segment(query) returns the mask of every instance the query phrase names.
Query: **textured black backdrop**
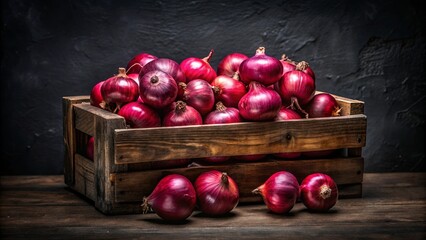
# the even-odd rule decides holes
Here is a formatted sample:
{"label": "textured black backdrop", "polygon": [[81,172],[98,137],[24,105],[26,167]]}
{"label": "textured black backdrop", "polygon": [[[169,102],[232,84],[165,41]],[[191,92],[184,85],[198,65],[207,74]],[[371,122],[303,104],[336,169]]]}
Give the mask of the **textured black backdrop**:
{"label": "textured black backdrop", "polygon": [[88,94],[94,84],[111,76],[133,56],[143,51],[161,57],[171,58],[179,62],[188,56],[204,57],[212,47],[216,51],[210,63],[216,67],[221,58],[232,52],[239,52],[252,56],[258,46],[265,46],[268,55],[278,57],[285,53],[296,61],[307,60],[317,74],[317,89],[365,101],[365,112],[368,118],[367,145],[364,150],[366,171],[425,171],[425,92],[426,87],[425,68],[425,12],[420,1],[293,1],[222,1],[198,0],[183,2],[169,0],[155,1],[130,1],[125,0],[79,1],[72,0],[48,1],[2,0],[1,67],[1,174],[58,174],[63,172],[62,107],[60,99],[64,96]]}

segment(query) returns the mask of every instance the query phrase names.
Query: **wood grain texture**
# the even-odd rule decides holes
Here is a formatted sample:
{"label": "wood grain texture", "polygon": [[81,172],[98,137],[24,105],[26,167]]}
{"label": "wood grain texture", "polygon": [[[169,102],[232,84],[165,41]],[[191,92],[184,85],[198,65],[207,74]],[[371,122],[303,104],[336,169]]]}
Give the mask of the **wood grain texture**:
{"label": "wood grain texture", "polygon": [[63,97],[62,100],[63,124],[63,131],[64,153],[64,180],[67,184],[72,185],[74,184],[74,154],[76,151],[76,141],[75,124],[74,105],[83,102],[89,101],[89,96],[72,96],[68,97]]}
{"label": "wood grain texture", "polygon": [[75,183],[72,187],[73,189],[94,201],[96,198],[95,177],[94,162],[90,160],[79,154],[75,154]]}
{"label": "wood grain texture", "polygon": [[306,119],[287,121],[244,123],[175,127],[140,129],[121,129],[115,131],[115,163],[120,164],[177,159],[182,158],[197,158],[213,156],[228,156],[288,152],[297,152],[359,147],[365,146],[366,132],[366,115],[352,115],[348,116],[314,119]]}
{"label": "wood grain texture", "polygon": [[297,203],[289,214],[279,215],[268,212],[264,203],[248,204],[240,204],[228,215],[218,218],[208,217],[197,210],[186,221],[175,223],[165,222],[154,213],[107,216],[96,210],[91,202],[81,198],[74,192],[69,190],[63,182],[63,176],[0,176],[1,189],[0,200],[0,239],[141,239],[238,239],[242,238],[257,239],[271,238],[275,239],[305,239],[321,237],[331,239],[426,239],[426,191],[424,187],[426,182],[426,173],[364,173],[363,198],[340,199],[334,208],[327,213],[320,214],[307,211],[303,204]]}

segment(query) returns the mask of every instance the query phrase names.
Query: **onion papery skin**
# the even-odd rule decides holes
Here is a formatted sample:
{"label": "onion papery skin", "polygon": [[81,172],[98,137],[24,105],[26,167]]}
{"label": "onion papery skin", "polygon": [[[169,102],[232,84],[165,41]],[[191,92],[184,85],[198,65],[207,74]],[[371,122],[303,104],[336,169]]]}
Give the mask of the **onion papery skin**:
{"label": "onion papery skin", "polygon": [[217,69],[217,74],[218,76],[223,75],[229,77],[233,77],[236,73],[237,75],[239,80],[239,67],[242,62],[248,58],[249,57],[241,53],[231,53],[224,57],[219,63]]}
{"label": "onion papery skin", "polygon": [[179,101],[172,103],[172,105],[168,109],[169,111],[164,115],[163,119],[162,126],[168,127],[169,126],[178,126],[195,125],[199,125],[203,124],[203,120],[201,115],[200,114],[196,109],[192,107],[187,105],[184,101]]}
{"label": "onion papery skin", "polygon": [[187,81],[188,82],[189,82],[195,79],[202,79],[208,82],[212,82],[217,75],[215,71],[211,66],[209,62],[212,56],[214,51],[212,49],[207,57],[206,57],[202,59],[194,57],[187,58],[183,60],[180,64],[180,66],[186,77]]}
{"label": "onion papery skin", "polygon": [[171,59],[165,58],[159,58],[150,62],[145,65],[140,73],[140,77],[147,73],[151,71],[158,70],[164,72],[168,74],[175,80],[177,84],[180,82],[186,83],[186,79],[185,75],[181,69],[179,64],[175,61]]}
{"label": "onion papery skin", "polygon": [[245,120],[252,121],[266,121],[273,120],[276,116],[282,105],[281,99],[278,93],[272,89],[268,88],[257,82],[252,81],[249,86],[249,91],[241,98],[239,102],[238,107],[240,114]]}
{"label": "onion papery skin", "polygon": [[139,87],[139,74],[135,73],[130,73],[132,74],[127,74],[127,76],[135,81],[138,85]]}
{"label": "onion papery skin", "polygon": [[185,176],[178,174],[170,174],[160,180],[151,194],[147,197],[145,197],[142,205],[144,214],[146,213],[151,209],[159,216],[164,219],[170,221],[181,221],[187,219],[193,212],[196,205],[196,193],[192,184]]}
{"label": "onion papery skin", "polygon": [[311,67],[309,66],[308,62],[304,61],[299,62],[298,64],[302,65],[302,71],[306,73],[312,77],[315,82],[315,74]]}
{"label": "onion papery skin", "polygon": [[234,156],[234,159],[242,161],[251,162],[259,161],[265,159],[267,155],[268,154],[254,154],[250,155],[244,155]]}
{"label": "onion papery skin", "polygon": [[329,175],[322,173],[313,173],[305,177],[300,186],[300,196],[303,203],[309,210],[322,212],[327,211],[333,207],[336,203],[338,199],[338,190],[337,186],[335,182]]}
{"label": "onion papery skin", "polygon": [[101,89],[104,82],[105,81],[101,81],[94,85],[91,91],[90,98],[90,103],[91,105],[99,108],[103,108],[104,107],[102,103],[104,102],[104,100],[102,96]]}
{"label": "onion papery skin", "polygon": [[123,105],[129,102],[136,101],[139,95],[139,88],[137,83],[132,79],[127,76],[124,68],[119,68],[119,74],[106,80],[102,85],[101,90],[102,96],[108,107],[110,111],[115,112]]}
{"label": "onion papery skin", "polygon": [[220,216],[226,214],[230,212],[238,205],[239,199],[239,190],[237,185],[235,181],[224,172],[213,170],[202,173],[198,176],[194,184],[195,189],[197,194],[197,199],[198,205],[201,211],[207,215],[216,216]]}
{"label": "onion papery skin", "polygon": [[317,118],[326,117],[339,116],[340,114],[341,109],[335,98],[330,94],[326,93],[320,93],[313,96],[313,97],[308,104],[305,109],[308,114],[310,118]]}
{"label": "onion papery skin", "polygon": [[280,61],[283,67],[283,71],[282,75],[283,75],[288,72],[291,71],[295,70],[296,68],[296,63],[288,58],[285,54],[283,54],[281,59]]}
{"label": "onion papery skin", "polygon": [[211,112],[214,106],[215,102],[214,94],[213,90],[211,86],[207,81],[200,79],[196,79],[187,83],[184,88],[183,99],[188,105],[194,108],[203,116],[204,116]]}
{"label": "onion papery skin", "polygon": [[299,185],[297,180],[295,176],[289,172],[285,171],[279,171],[270,176],[266,182],[254,190],[253,189],[253,193],[257,194],[261,194],[266,205],[270,211],[276,213],[281,214],[288,213],[294,206],[299,195]]}
{"label": "onion papery skin", "polygon": [[243,120],[240,115],[238,109],[231,107],[227,107],[221,102],[217,102],[216,105],[216,109],[208,114],[205,118],[204,120],[204,124],[214,124],[233,123],[242,122]]}
{"label": "onion papery skin", "polygon": [[247,92],[246,86],[242,82],[228,76],[220,75],[214,79],[211,83],[214,93],[216,101],[220,101],[227,107],[233,107],[237,108],[240,100]]}
{"label": "onion papery skin", "polygon": [[269,56],[265,54],[265,47],[260,47],[256,52],[254,56],[245,60],[241,63],[239,68],[240,80],[241,81],[246,84],[250,84],[250,82],[255,81],[267,86],[275,83],[282,77],[283,67],[281,63],[278,59]]}
{"label": "onion papery skin", "polygon": [[155,109],[160,109],[165,107],[169,105],[176,100],[178,92],[178,86],[175,80],[168,74],[159,70],[153,70],[143,75],[139,80],[139,88],[140,96],[143,102]]}
{"label": "onion papery skin", "polygon": [[86,145],[86,157],[91,160],[94,160],[94,138],[95,137],[91,136],[88,141]]}
{"label": "onion papery skin", "polygon": [[126,121],[126,124],[133,128],[142,128],[161,127],[161,120],[157,112],[147,105],[138,101],[134,101],[125,105],[118,111],[118,115],[124,117]]}
{"label": "onion papery skin", "polygon": [[[295,111],[284,106],[282,106],[275,119],[275,121],[279,121],[281,120],[285,121],[295,119],[301,119],[301,116]],[[293,159],[298,158],[302,155],[301,152],[285,152],[281,153],[277,153],[273,154],[275,156],[279,158],[286,159]]]}
{"label": "onion papery skin", "polygon": [[139,74],[143,67],[148,63],[156,59],[157,59],[157,57],[153,55],[146,53],[140,53],[132,58],[128,63],[126,68],[127,70],[127,74],[130,74],[134,73]]}

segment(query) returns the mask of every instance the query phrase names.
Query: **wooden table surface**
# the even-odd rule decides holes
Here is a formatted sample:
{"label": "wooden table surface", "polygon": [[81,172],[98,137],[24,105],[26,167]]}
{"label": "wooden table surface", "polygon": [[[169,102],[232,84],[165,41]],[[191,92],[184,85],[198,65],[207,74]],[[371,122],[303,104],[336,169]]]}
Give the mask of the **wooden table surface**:
{"label": "wooden table surface", "polygon": [[229,215],[219,218],[209,218],[197,211],[185,222],[178,224],[167,223],[154,214],[142,214],[107,216],[96,210],[90,202],[68,188],[63,182],[63,176],[1,176],[0,181],[1,186],[0,205],[0,239],[169,239],[250,239],[308,239],[312,238],[331,239],[426,239],[426,206],[425,173],[366,173],[364,177],[363,190],[363,197],[354,199],[340,199],[334,208],[328,213],[312,213],[306,210],[302,203],[298,203],[287,216],[269,213],[263,204],[252,204],[240,205]]}

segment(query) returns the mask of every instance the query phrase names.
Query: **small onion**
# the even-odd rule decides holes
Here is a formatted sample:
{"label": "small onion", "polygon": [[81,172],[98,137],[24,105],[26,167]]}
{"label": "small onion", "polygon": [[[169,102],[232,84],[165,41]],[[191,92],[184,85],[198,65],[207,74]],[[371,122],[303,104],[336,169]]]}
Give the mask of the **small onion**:
{"label": "small onion", "polygon": [[310,66],[309,66],[308,62],[304,61],[300,61],[302,62],[298,63],[302,65],[302,71],[306,73],[312,77],[314,81],[315,79],[315,74]]}
{"label": "small onion", "polygon": [[100,81],[102,82],[99,82],[92,88],[90,96],[90,104],[93,106],[100,108],[104,108],[104,100],[102,96],[101,90],[102,84],[103,86],[104,81]]}
{"label": "small onion", "polygon": [[216,103],[216,109],[208,114],[204,120],[204,124],[214,124],[229,123],[233,123],[242,122],[242,118],[240,117],[238,109],[231,107],[227,107],[220,101]]}
{"label": "small onion", "polygon": [[242,82],[237,80],[233,78],[221,75],[214,79],[211,83],[214,93],[216,101],[221,101],[225,106],[230,107],[238,107],[238,103],[241,98],[247,93],[246,86]]}
{"label": "small onion", "polygon": [[128,63],[126,69],[127,69],[127,73],[130,74],[134,73],[139,74],[142,69],[144,66],[145,65],[151,61],[152,61],[158,58],[157,57],[147,53],[140,53],[132,58]]}
{"label": "small onion", "polygon": [[321,173],[313,173],[304,178],[300,186],[300,196],[303,203],[309,210],[316,211],[327,211],[335,205],[338,199],[338,189],[336,184],[332,178],[328,175]]}
{"label": "small onion", "polygon": [[209,62],[213,54],[214,50],[212,49],[207,57],[203,58],[203,59],[192,57],[184,59],[180,64],[180,66],[186,77],[187,81],[188,82],[189,82],[195,79],[202,79],[208,82],[208,83],[212,82],[217,75],[215,71],[211,66]]}
{"label": "small onion", "polygon": [[239,190],[237,185],[235,181],[224,172],[220,172],[216,170],[210,170],[212,171],[205,172],[199,175],[195,181],[194,186],[195,190],[196,190],[198,206],[202,212],[208,215],[214,216],[218,216],[223,215],[232,211],[237,205],[239,201]]}
{"label": "small onion", "polygon": [[152,210],[163,219],[171,221],[181,221],[187,219],[192,214],[196,204],[196,193],[192,184],[185,176],[177,174],[170,174],[160,180],[152,192],[148,197],[144,197],[142,206],[144,214]]}
{"label": "small onion", "polygon": [[102,84],[101,90],[102,96],[107,105],[107,107],[110,111],[115,112],[119,110],[121,106],[129,102],[136,101],[139,95],[139,88],[137,83],[126,75],[126,70],[123,68],[119,68],[119,73],[115,76],[108,79]]}
{"label": "small onion", "polygon": [[240,64],[239,71],[240,75],[240,79],[243,83],[248,84],[253,81],[256,81],[264,85],[270,85],[275,83],[282,77],[283,67],[279,60],[275,58],[265,55],[265,47],[259,47],[256,52],[254,56],[245,60]]}
{"label": "small onion", "polygon": [[238,106],[241,116],[245,119],[249,121],[264,121],[273,120],[276,116],[281,107],[281,99],[277,92],[272,89],[268,88],[257,82],[252,81],[249,86],[249,90],[240,100]]}
{"label": "small onion", "polygon": [[291,71],[295,70],[296,68],[296,63],[290,59],[284,54],[283,54],[281,59],[280,61],[283,67],[283,75],[288,72]]}
{"label": "small onion", "polygon": [[188,106],[185,102],[181,101],[178,101],[171,104],[170,109],[168,109],[168,111],[164,116],[162,125],[167,127],[168,126],[175,126],[196,125],[201,125],[203,122],[202,117],[198,111],[194,108],[190,106]]}
{"label": "small onion", "polygon": [[190,106],[194,108],[203,116],[207,115],[208,113],[212,111],[215,102],[214,93],[211,86],[207,81],[200,79],[196,79],[187,83],[186,85],[182,83],[178,85],[184,89],[183,100]]}
{"label": "small onion", "polygon": [[217,70],[217,74],[218,76],[223,75],[229,77],[236,77],[238,81],[239,79],[239,67],[242,62],[247,59],[249,57],[245,55],[240,53],[231,53],[226,56],[219,62]]}
{"label": "small onion", "polygon": [[147,105],[138,101],[134,101],[125,105],[118,111],[118,115],[124,117],[126,121],[126,124],[133,128],[140,128],[161,127],[161,120],[156,111],[155,111]]}
{"label": "small onion", "polygon": [[294,206],[299,195],[299,186],[298,182],[296,178],[292,173],[285,171],[279,171],[270,176],[264,184],[253,190],[253,193],[257,194],[261,194],[265,203],[270,211],[281,214],[289,212]]}
{"label": "small onion", "polygon": [[341,109],[335,98],[330,94],[326,93],[321,93],[313,96],[313,97],[308,104],[305,109],[308,114],[310,118],[317,118],[324,117],[339,116],[340,114]]}
{"label": "small onion", "polygon": [[155,109],[161,109],[175,101],[178,93],[178,87],[176,81],[168,74],[162,71],[158,70],[154,70],[147,73],[140,77],[139,82],[139,87],[140,97],[142,101]]}
{"label": "small onion", "polygon": [[139,76],[140,78],[145,74],[151,71],[158,70],[164,72],[168,74],[175,80],[177,84],[180,82],[186,83],[186,79],[185,75],[181,69],[179,64],[175,61],[171,59],[165,58],[160,58],[152,61],[146,64],[141,71]]}

